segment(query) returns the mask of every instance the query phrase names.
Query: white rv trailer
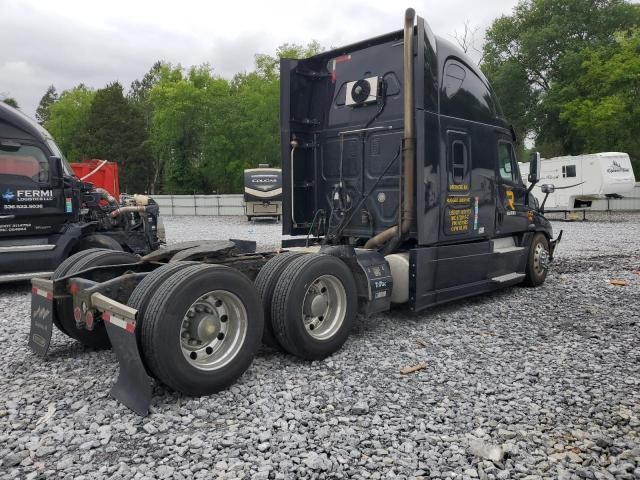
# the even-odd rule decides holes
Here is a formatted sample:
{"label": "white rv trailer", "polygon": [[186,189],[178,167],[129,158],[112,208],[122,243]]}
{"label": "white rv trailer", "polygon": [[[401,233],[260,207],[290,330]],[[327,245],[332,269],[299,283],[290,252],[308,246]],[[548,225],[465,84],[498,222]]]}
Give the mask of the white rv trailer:
{"label": "white rv trailer", "polygon": [[[556,190],[550,194],[545,204],[545,210],[550,211],[554,210],[559,211],[582,210],[591,208],[593,200],[608,198],[619,198],[632,191],[635,185],[635,178],[630,159],[627,153],[613,152],[599,153],[543,159],[541,163],[540,182],[534,187],[532,192],[541,204],[544,199],[545,195],[541,190],[542,185],[553,184]],[[529,163],[519,163],[522,178],[526,184],[529,171]]]}
{"label": "white rv trailer", "polygon": [[268,164],[259,164],[258,168],[244,170],[244,189],[245,211],[248,221],[258,217],[272,217],[279,221],[282,215],[282,172],[280,168],[270,168]]}

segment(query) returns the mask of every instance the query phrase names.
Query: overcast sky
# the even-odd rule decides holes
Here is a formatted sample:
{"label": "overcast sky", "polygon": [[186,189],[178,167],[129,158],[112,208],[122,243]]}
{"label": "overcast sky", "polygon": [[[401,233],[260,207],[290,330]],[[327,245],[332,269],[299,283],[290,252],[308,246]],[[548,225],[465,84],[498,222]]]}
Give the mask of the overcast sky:
{"label": "overcast sky", "polygon": [[26,0],[0,0],[0,97],[15,97],[25,114],[32,115],[48,86],[54,84],[59,93],[80,83],[99,89],[110,81],[119,80],[127,90],[132,80],[142,77],[155,61],[162,60],[187,66],[208,62],[217,74],[230,77],[237,72],[252,69],[254,53],[273,54],[277,46],[286,42],[304,44],[315,38],[325,47],[336,47],[401,28],[404,9],[411,6],[428,21],[436,34],[446,36],[463,31],[466,20],[479,29],[477,45],[481,45],[482,33],[495,17],[511,12],[517,0],[433,0],[394,2],[388,0],[254,1],[174,1],[111,0],[104,2],[65,0],[48,1]]}

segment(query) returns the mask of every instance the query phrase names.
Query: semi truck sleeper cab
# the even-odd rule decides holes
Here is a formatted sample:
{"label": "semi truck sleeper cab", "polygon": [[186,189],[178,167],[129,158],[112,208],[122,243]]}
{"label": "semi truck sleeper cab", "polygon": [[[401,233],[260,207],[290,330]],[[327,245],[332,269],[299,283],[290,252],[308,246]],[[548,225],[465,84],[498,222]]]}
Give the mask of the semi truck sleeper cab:
{"label": "semi truck sleeper cab", "polygon": [[[348,337],[358,312],[365,315],[388,311],[394,303],[407,303],[414,311],[521,283],[534,286],[544,283],[558,238],[553,240],[551,226],[520,177],[515,151],[515,138],[485,77],[459,48],[433,34],[426,22],[410,9],[406,12],[404,29],[301,60],[282,60],[280,117],[283,176],[283,233],[290,236],[277,251],[255,253],[255,245],[237,240],[175,244],[126,264],[105,251],[79,255],[60,266],[60,275],[53,281],[33,279],[31,346],[38,354],[46,355],[53,323],[60,323],[67,334],[100,340],[102,346],[112,345],[122,368],[111,394],[140,414],[148,413],[153,377],[180,392],[196,395],[210,394],[232,384],[250,365],[261,341],[305,359],[320,360],[337,351]],[[538,182],[539,156],[531,164],[529,182]]]}

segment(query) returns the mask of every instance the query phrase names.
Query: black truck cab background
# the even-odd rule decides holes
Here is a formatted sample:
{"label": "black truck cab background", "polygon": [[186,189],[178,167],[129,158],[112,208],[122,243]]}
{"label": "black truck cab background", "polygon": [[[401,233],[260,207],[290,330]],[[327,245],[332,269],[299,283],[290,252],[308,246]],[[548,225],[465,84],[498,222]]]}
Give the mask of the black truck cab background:
{"label": "black truck cab background", "polygon": [[92,184],[80,181],[74,174],[62,153],[49,133],[34,121],[14,108],[0,102],[0,282],[32,278],[36,276],[49,276],[63,260],[73,253],[85,249],[99,247],[144,254],[156,249],[160,244],[156,230],[158,208],[152,200],[126,202],[121,204],[104,190],[94,188]]}
{"label": "black truck cab background", "polygon": [[[281,133],[283,176],[283,232],[296,238],[283,240],[281,250],[255,253],[255,243],[236,240],[174,244],[128,263],[115,252],[101,250],[78,253],[63,262],[54,281],[33,279],[30,347],[44,357],[51,341],[52,326],[90,346],[113,347],[121,368],[111,394],[140,414],[148,414],[154,377],[177,391],[193,395],[211,394],[232,384],[250,365],[262,342],[307,360],[320,360],[339,350],[348,337],[358,312],[364,315],[388,311],[394,304],[407,304],[414,310],[520,283],[536,287],[544,282],[557,240],[553,240],[551,227],[519,175],[512,133],[484,76],[458,48],[434,36],[424,21],[408,9],[403,30],[302,60],[281,61]],[[531,164],[530,185],[538,182],[539,158]]]}
{"label": "black truck cab background", "polygon": [[283,233],[305,236],[311,229],[327,243],[347,243],[353,246],[378,249],[384,253],[404,252],[406,261],[392,257],[392,267],[402,264],[410,270],[400,273],[411,280],[409,299],[415,309],[522,281],[525,277],[526,259],[534,235],[542,235],[553,253],[551,225],[538,210],[536,201],[521,180],[515,150],[515,137],[485,76],[459,48],[433,34],[426,22],[418,16],[417,25],[408,27],[411,44],[404,43],[402,30],[306,59],[282,61],[281,134],[284,194]]}

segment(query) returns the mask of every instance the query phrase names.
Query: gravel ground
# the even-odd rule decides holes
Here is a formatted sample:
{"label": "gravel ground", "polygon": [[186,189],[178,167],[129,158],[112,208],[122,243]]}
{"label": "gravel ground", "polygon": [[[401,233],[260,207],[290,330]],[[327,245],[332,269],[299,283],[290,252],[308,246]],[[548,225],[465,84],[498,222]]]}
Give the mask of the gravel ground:
{"label": "gravel ground", "polygon": [[[538,289],[515,288],[414,314],[403,308],[371,318],[361,318],[343,350],[323,362],[307,362],[264,349],[244,376],[228,390],[210,397],[189,398],[156,386],[151,416],[140,419],[107,395],[117,371],[114,354],[89,350],[56,332],[48,361],[37,359],[27,349],[29,294],[27,285],[0,286],[0,340],[4,352],[0,378],[0,478],[392,478],[533,479],[544,478],[640,479],[640,275],[636,273],[640,266],[640,214],[600,216],[589,223],[555,223],[566,232],[547,282]],[[248,225],[243,218],[165,218],[169,241],[196,238],[253,238],[262,249],[278,244],[280,225],[264,222]],[[403,376],[400,368],[426,361],[426,368]],[[626,280],[626,286],[611,286],[609,279]]]}

